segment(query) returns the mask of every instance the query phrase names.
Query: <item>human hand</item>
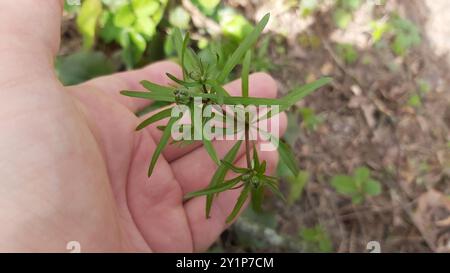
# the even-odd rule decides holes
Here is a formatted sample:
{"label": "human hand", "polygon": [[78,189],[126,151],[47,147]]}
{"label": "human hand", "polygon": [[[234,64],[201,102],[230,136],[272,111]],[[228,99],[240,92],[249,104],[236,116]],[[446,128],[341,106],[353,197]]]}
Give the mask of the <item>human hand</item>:
{"label": "human hand", "polygon": [[[143,69],[99,78],[74,87],[63,87],[54,75],[53,61],[59,46],[62,0],[37,1],[33,0],[2,0],[0,6],[0,94],[0,251],[64,251],[68,241],[79,241],[83,251],[135,251],[180,252],[201,251],[207,249],[227,226],[225,220],[235,203],[239,190],[222,193],[213,204],[210,220],[205,218],[205,198],[196,198],[183,204],[183,194],[207,187],[216,167],[201,146],[178,148],[169,146],[159,160],[151,178],[147,178],[147,166],[161,134],[154,125],[139,133],[134,130],[140,120],[133,113],[145,106],[145,102],[121,96],[119,90],[140,90],[139,81],[145,79],[162,84],[167,84],[165,72],[181,75],[180,67],[170,62],[155,63]],[[270,76],[259,73],[251,76],[250,88],[253,96],[276,97],[276,84]],[[268,162],[268,172],[274,171],[278,158],[277,153],[260,151],[260,157]],[[234,143],[221,141],[214,144],[221,158]],[[225,86],[229,93],[240,94],[240,82],[236,81]],[[244,149],[238,155],[237,165],[244,165]],[[281,132],[286,128],[286,117],[281,115]]]}

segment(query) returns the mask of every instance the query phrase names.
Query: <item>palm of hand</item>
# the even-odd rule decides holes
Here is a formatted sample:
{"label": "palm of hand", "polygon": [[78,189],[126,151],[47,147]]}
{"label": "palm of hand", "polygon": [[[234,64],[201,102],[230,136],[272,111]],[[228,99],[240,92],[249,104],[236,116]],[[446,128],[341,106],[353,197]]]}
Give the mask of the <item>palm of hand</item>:
{"label": "palm of hand", "polygon": [[[79,240],[83,251],[200,251],[206,249],[226,227],[225,218],[231,210],[239,193],[238,190],[221,194],[213,206],[210,220],[204,217],[204,198],[197,198],[183,204],[182,196],[188,192],[206,187],[216,168],[202,147],[168,148],[160,159],[151,178],[146,177],[149,160],[160,134],[154,126],[138,133],[133,130],[140,121],[133,113],[145,105],[140,102],[120,96],[119,91],[123,89],[142,89],[135,84],[144,78],[165,85],[165,72],[180,74],[179,68],[174,64],[166,62],[154,64],[144,69],[101,78],[73,87],[63,87],[55,78],[51,61],[58,46],[57,37],[59,26],[58,20],[46,23],[48,29],[38,34],[25,36],[17,35],[0,45],[0,53],[4,69],[0,69],[0,132],[0,150],[2,182],[0,219],[3,219],[1,231],[9,235],[1,238],[3,248],[9,250],[23,250],[64,251],[66,242]],[[275,97],[276,85],[270,77],[264,74],[254,74],[251,83],[253,95]],[[60,9],[48,7],[36,7],[33,17],[37,20],[54,20],[59,17]],[[0,16],[0,25],[5,18],[12,20],[24,20],[10,1],[0,3],[0,13],[8,11],[20,17]],[[277,160],[277,153],[262,152],[261,157],[269,163],[268,173],[273,170]],[[233,144],[232,142],[215,143],[218,154],[222,157]],[[238,81],[226,86],[231,93],[240,93]],[[237,164],[244,165],[243,151],[239,152]],[[35,50],[28,49],[26,44],[35,44]]]}

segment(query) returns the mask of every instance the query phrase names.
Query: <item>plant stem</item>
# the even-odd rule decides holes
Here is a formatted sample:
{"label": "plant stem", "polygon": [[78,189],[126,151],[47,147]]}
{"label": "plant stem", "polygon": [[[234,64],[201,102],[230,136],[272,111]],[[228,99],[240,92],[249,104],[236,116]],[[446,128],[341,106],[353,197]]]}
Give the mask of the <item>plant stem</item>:
{"label": "plant stem", "polygon": [[249,113],[246,113],[245,124],[245,144],[246,154],[247,168],[250,169],[252,168],[250,151],[250,147],[249,132]]}

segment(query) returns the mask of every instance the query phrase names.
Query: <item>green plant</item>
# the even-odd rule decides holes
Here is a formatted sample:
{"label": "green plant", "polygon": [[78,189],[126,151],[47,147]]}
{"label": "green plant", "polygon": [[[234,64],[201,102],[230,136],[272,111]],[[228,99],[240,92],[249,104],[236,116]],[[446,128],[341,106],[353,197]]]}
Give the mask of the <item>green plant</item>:
{"label": "green plant", "polygon": [[287,200],[290,205],[294,204],[297,200],[299,200],[303,192],[305,187],[309,180],[310,176],[309,172],[305,171],[300,171],[297,177],[289,177],[288,180],[290,183],[290,189],[289,194]]}
{"label": "green plant", "polygon": [[302,240],[306,243],[306,248],[308,251],[315,252],[328,253],[333,251],[333,245],[329,235],[326,231],[322,226],[318,225],[313,228],[305,228],[300,231],[300,236]]}
{"label": "green plant", "polygon": [[408,101],[408,105],[415,108],[422,106],[423,101],[423,97],[431,90],[431,86],[430,83],[422,79],[420,79],[416,81],[417,86],[417,90],[409,97]]}
{"label": "green plant", "polygon": [[393,35],[393,40],[391,43],[391,48],[396,55],[401,56],[405,55],[411,48],[421,43],[421,36],[419,31],[416,25],[412,22],[406,19],[400,17],[395,15],[390,19],[389,23],[391,27]]}
{"label": "green plant", "polygon": [[312,131],[316,130],[319,125],[324,122],[323,117],[319,116],[321,115],[316,115],[313,109],[305,107],[306,108],[300,108],[299,111],[301,115],[303,122],[303,126],[307,129]]}
{"label": "green plant", "polygon": [[345,63],[350,65],[355,63],[358,59],[358,53],[352,44],[342,43],[344,44],[338,44],[336,47],[336,51],[338,55]]}
{"label": "green plant", "polygon": [[360,6],[361,4],[361,0],[337,0],[334,13],[333,14],[333,19],[336,25],[337,26],[342,29],[345,29],[353,19],[353,12],[357,10]]}
{"label": "green plant", "polygon": [[163,16],[168,0],[85,0],[80,8],[77,19],[77,25],[80,32],[83,36],[85,49],[90,49],[94,46],[97,35],[106,43],[114,42],[120,45],[122,49],[122,57],[124,62],[128,68],[133,68],[141,59],[151,38],[155,35],[156,28]]}
{"label": "green plant", "polygon": [[[253,141],[249,138],[251,122],[249,113],[241,120],[246,124],[241,129],[233,127],[232,134],[244,133],[245,139],[238,141],[222,160],[219,159],[210,139],[202,133],[212,117],[206,118],[200,117],[201,122],[196,122],[195,111],[202,113],[207,105],[213,105],[222,118],[229,114],[223,107],[233,105],[253,106],[266,105],[279,106],[274,110],[270,110],[267,114],[257,119],[262,120],[270,118],[289,108],[303,98],[319,88],[329,83],[331,79],[324,78],[312,83],[295,89],[283,98],[273,99],[249,97],[249,76],[252,59],[251,49],[258,39],[269,20],[270,16],[266,15],[251,31],[232,54],[224,56],[212,51],[205,55],[199,55],[189,47],[189,33],[183,36],[180,30],[175,29],[173,35],[173,43],[178,54],[183,72],[183,78],[179,79],[170,74],[166,74],[175,84],[171,87],[162,86],[146,81],[142,81],[142,85],[150,92],[122,91],[122,95],[138,98],[174,104],[171,108],[160,111],[139,125],[137,129],[142,129],[157,121],[168,118],[166,126],[161,127],[163,134],[152,157],[148,173],[150,177],[162,151],[170,142],[171,133],[181,118],[180,114],[191,113],[191,123],[188,130],[193,134],[197,133],[209,155],[218,167],[210,183],[209,187],[203,190],[187,194],[185,199],[206,195],[206,216],[209,217],[213,199],[221,192],[238,188],[243,188],[241,193],[232,212],[226,222],[231,222],[238,214],[250,194],[254,209],[259,211],[264,194],[264,189],[268,188],[283,199],[278,187],[278,178],[266,175],[266,161],[261,162]],[[222,86],[238,64],[242,64],[242,96],[230,96]],[[299,172],[295,158],[287,145],[281,142],[279,146],[281,156],[292,172],[296,177]],[[238,151],[244,143],[247,167],[243,168],[233,165]],[[230,171],[236,175],[233,179],[225,180],[226,175]],[[199,99],[203,102],[200,106],[195,103]],[[263,134],[270,135],[270,133],[260,129]],[[217,131],[226,129],[215,127]],[[178,111],[178,116],[174,115],[174,111]],[[272,136],[273,141],[279,140]]]}
{"label": "green plant", "polygon": [[371,174],[369,169],[365,167],[361,167],[354,170],[353,176],[343,175],[334,176],[330,184],[341,194],[351,197],[354,204],[359,204],[363,202],[367,196],[378,196],[381,192],[381,184],[377,181],[371,178]]}

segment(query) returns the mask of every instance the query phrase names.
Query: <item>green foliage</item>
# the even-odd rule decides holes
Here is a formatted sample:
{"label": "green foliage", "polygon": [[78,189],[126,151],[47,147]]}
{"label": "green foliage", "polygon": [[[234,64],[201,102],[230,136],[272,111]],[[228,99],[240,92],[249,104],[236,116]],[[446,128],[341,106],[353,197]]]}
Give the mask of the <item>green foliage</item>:
{"label": "green foliage", "polygon": [[334,176],[330,184],[341,194],[351,197],[354,204],[359,204],[363,202],[367,196],[376,196],[381,194],[381,185],[378,181],[371,179],[371,174],[369,169],[365,167],[360,167],[355,170],[353,176],[343,175]]}
{"label": "green foliage", "polygon": [[338,55],[345,63],[350,65],[355,63],[358,59],[358,53],[352,44],[349,44],[346,43],[342,44],[338,44],[336,47],[336,51]]}
{"label": "green foliage", "polygon": [[101,52],[79,52],[71,55],[58,57],[56,60],[55,65],[56,72],[61,82],[65,85],[73,85],[81,83],[96,77],[113,73],[115,68],[111,61]]}
{"label": "green foliage", "polygon": [[423,97],[428,93],[430,92],[431,88],[431,87],[430,83],[422,79],[420,79],[416,81],[417,86],[417,90],[409,97],[408,101],[408,105],[415,108],[422,106]]}
{"label": "green foliage", "polygon": [[82,5],[79,12],[77,19],[77,25],[80,32],[83,36],[84,42],[84,49],[90,49],[94,45],[97,25],[97,22],[102,12],[102,5],[101,0],[85,0]]}
{"label": "green foliage", "polygon": [[192,1],[204,14],[209,15],[213,15],[215,12],[220,3],[220,0],[192,0]]}
{"label": "green foliage", "polygon": [[392,32],[394,36],[393,40],[391,44],[391,48],[396,55],[401,56],[405,55],[409,50],[415,46],[419,45],[421,42],[421,36],[419,31],[416,25],[412,22],[408,20],[395,15],[391,19],[389,23],[391,26]]}
{"label": "green foliage", "polygon": [[151,39],[155,34],[157,26],[162,19],[167,2],[167,0],[132,0],[128,1],[96,0],[85,0],[81,7],[77,19],[77,25],[79,30],[83,36],[85,49],[90,49],[94,46],[97,35],[106,43],[114,42],[118,44],[122,47],[122,57],[124,62],[128,68],[133,68],[141,59]]}
{"label": "green foliage", "polygon": [[309,180],[310,176],[309,172],[305,171],[299,171],[298,176],[294,177],[295,176],[289,177],[288,181],[290,182],[290,189],[289,194],[287,200],[290,205],[294,204],[295,202],[301,198],[303,192],[305,187]]}
{"label": "green foliage", "polygon": [[189,13],[183,8],[183,7],[179,6],[170,11],[169,20],[170,24],[175,27],[181,29],[188,29],[191,18]]}
{"label": "green foliage", "polygon": [[[175,29],[171,35],[172,45],[177,53],[183,72],[183,78],[179,79],[172,75],[166,74],[174,83],[171,87],[167,87],[146,81],[141,82],[148,92],[130,91],[121,91],[123,95],[136,98],[146,99],[158,102],[173,103],[182,110],[182,105],[193,113],[194,107],[200,107],[194,103],[194,98],[201,98],[203,104],[199,110],[202,114],[205,103],[219,106],[220,112],[225,115],[223,107],[227,105],[278,105],[282,112],[287,109],[315,90],[329,83],[331,79],[327,78],[321,79],[315,82],[295,89],[283,98],[275,99],[249,97],[249,76],[252,59],[251,51],[269,20],[269,15],[266,15],[239,44],[234,52],[223,56],[223,52],[203,51],[198,54],[189,47],[189,33],[183,37],[181,30]],[[207,188],[196,192],[190,193],[185,196],[186,200],[200,196],[206,196],[206,215],[208,218],[214,197],[222,192],[239,188],[243,188],[233,210],[227,219],[228,223],[234,220],[239,213],[246,200],[251,196],[252,204],[255,211],[260,211],[265,189],[268,189],[284,200],[283,194],[279,190],[277,178],[266,175],[267,162],[260,160],[255,146],[248,138],[250,123],[248,115],[245,116],[245,147],[247,163],[247,167],[243,168],[232,165],[242,142],[238,142],[220,162],[210,140],[200,133],[203,145],[213,161],[217,163],[218,168]],[[180,117],[172,116],[166,126],[162,128],[163,134],[151,161],[148,174],[151,176],[159,156],[165,146],[169,144],[170,133]],[[238,65],[242,65],[242,96],[231,96],[221,85],[227,80]],[[282,143],[280,153],[289,166],[294,175],[300,179],[297,164],[294,156],[287,145]],[[138,129],[142,129],[151,124],[168,116],[169,110],[162,110],[138,126]],[[201,132],[205,129],[199,126],[194,120],[194,115],[191,115],[191,132]],[[224,181],[229,170],[236,174],[234,178]],[[278,113],[269,113],[262,119],[266,119]],[[253,144],[253,156],[251,156],[251,149]]]}
{"label": "green foliage", "polygon": [[319,6],[320,2],[319,0],[302,0],[300,3],[300,12],[303,18],[309,16],[315,12]]}
{"label": "green foliage", "polygon": [[333,245],[329,235],[324,228],[320,226],[317,226],[313,228],[305,228],[301,230],[299,234],[301,238],[306,244],[307,251],[312,252],[328,253],[333,251]]}
{"label": "green foliage", "polygon": [[299,111],[301,115],[303,122],[303,126],[307,129],[311,131],[315,131],[319,125],[323,123],[324,119],[320,116],[316,115],[313,109],[305,107],[306,108],[300,108]]}
{"label": "green foliage", "polygon": [[361,0],[338,0],[335,7],[335,10],[333,14],[333,19],[335,23],[339,28],[344,29],[349,25],[353,18],[353,12],[357,10],[360,7],[361,3],[362,5]]}
{"label": "green foliage", "polygon": [[376,43],[378,43],[383,37],[385,33],[389,31],[390,26],[387,22],[383,21],[379,20],[381,21],[375,21],[371,22],[372,36],[373,41]]}
{"label": "green foliage", "polygon": [[221,28],[224,36],[233,39],[238,42],[242,41],[252,30],[252,26],[250,22],[242,15],[233,9],[228,7],[221,9],[218,13],[218,17]]}

